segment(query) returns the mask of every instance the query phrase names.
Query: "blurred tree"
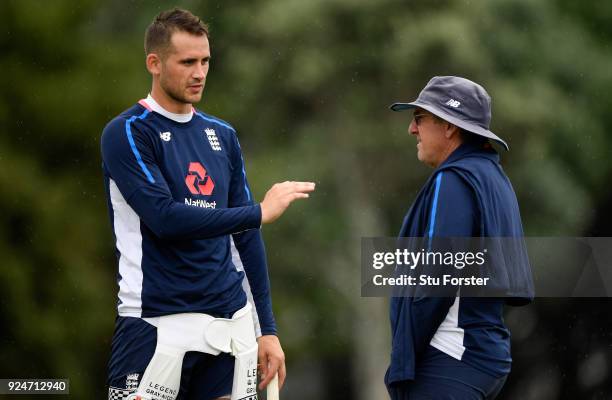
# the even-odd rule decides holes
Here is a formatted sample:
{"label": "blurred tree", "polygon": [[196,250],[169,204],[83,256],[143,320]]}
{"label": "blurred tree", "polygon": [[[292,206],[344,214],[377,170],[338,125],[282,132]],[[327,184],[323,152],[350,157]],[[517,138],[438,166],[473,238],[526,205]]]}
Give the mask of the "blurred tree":
{"label": "blurred tree", "polygon": [[[610,6],[600,2],[505,0],[474,2],[466,0],[379,0],[283,1],[265,0],[254,2],[179,1],[211,24],[213,61],[201,108],[232,123],[238,130],[252,187],[259,199],[271,182],[288,179],[313,179],[319,186],[313,198],[293,208],[279,223],[265,228],[273,287],[273,300],[290,372],[286,394],[290,398],[385,398],[381,379],[388,360],[388,333],[385,301],[359,297],[359,248],[361,236],[395,236],[405,211],[430,171],[418,163],[407,130],[410,114],[391,114],[386,106],[395,100],[412,100],[432,75],[459,74],[483,83],[493,97],[493,130],[509,140],[512,151],[501,156],[519,197],[528,235],[575,235],[608,232],[612,216],[607,206],[612,199],[609,126],[612,101]],[[102,391],[114,316],[116,264],[102,187],[98,137],[105,123],[147,93],[150,83],[143,63],[142,40],[144,29],[157,12],[175,5],[171,2],[5,1],[0,3],[1,45],[0,72],[0,204],[0,249],[4,259],[0,269],[2,332],[0,377],[69,376],[73,395],[80,398]],[[515,333],[515,366],[503,398],[602,398],[612,392],[612,384],[593,372],[611,369],[609,321],[604,301],[537,300],[534,306],[509,311],[508,321]]]}

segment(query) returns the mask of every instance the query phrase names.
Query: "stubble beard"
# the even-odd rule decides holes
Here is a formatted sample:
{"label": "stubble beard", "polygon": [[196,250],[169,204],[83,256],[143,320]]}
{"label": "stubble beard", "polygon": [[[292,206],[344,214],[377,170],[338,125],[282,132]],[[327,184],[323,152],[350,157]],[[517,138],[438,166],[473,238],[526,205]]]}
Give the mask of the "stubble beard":
{"label": "stubble beard", "polygon": [[198,103],[201,99],[203,92],[204,86],[201,90],[199,95],[194,95],[191,99],[187,97],[184,92],[179,89],[167,84],[165,80],[161,80],[160,85],[166,94],[173,100],[179,103],[192,105],[193,104]]}

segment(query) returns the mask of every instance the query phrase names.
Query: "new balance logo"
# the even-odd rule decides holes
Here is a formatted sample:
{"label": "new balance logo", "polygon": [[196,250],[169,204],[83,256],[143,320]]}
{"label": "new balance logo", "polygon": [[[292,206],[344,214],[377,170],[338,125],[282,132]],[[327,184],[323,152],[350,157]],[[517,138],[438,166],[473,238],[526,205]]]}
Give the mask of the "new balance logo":
{"label": "new balance logo", "polygon": [[206,134],[212,149],[215,151],[220,151],[222,150],[217,136],[214,129],[210,128],[206,128],[205,131]]}
{"label": "new balance logo", "polygon": [[167,142],[171,140],[171,132],[167,131],[168,132],[164,132],[160,133],[160,138],[165,141]]}
{"label": "new balance logo", "polygon": [[459,107],[461,103],[460,102],[453,99],[449,99],[445,104],[450,106],[454,108],[458,108]]}

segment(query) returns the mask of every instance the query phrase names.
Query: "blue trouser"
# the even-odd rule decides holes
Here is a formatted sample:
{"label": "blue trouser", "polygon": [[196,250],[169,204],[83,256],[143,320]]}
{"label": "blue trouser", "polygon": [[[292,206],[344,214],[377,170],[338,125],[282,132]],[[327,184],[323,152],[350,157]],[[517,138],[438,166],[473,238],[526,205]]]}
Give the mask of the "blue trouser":
{"label": "blue trouser", "polygon": [[483,372],[449,356],[433,347],[429,346],[418,363],[416,375],[414,380],[396,382],[387,387],[392,400],[492,400],[499,394],[508,376],[497,377]]}

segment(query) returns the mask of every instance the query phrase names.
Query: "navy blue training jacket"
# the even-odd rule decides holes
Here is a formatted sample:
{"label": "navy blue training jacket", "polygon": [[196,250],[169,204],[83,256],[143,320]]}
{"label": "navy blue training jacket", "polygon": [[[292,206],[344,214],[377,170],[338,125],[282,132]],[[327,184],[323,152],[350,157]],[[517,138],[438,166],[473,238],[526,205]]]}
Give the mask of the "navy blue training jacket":
{"label": "navy blue training jacket", "polygon": [[[494,260],[496,269],[510,272],[503,274],[504,297],[392,297],[390,307],[392,338],[391,362],[385,378],[386,384],[413,379],[418,366],[420,354],[430,345],[454,358],[491,375],[501,377],[511,371],[510,333],[505,326],[502,315],[504,303],[519,305],[526,304],[531,300],[533,288],[529,266],[524,246],[520,246],[511,255],[497,254]],[[499,163],[499,156],[490,146],[469,142],[461,145],[433,173],[419,193],[404,219],[399,237],[523,237],[523,230],[516,196],[510,183]]]}

